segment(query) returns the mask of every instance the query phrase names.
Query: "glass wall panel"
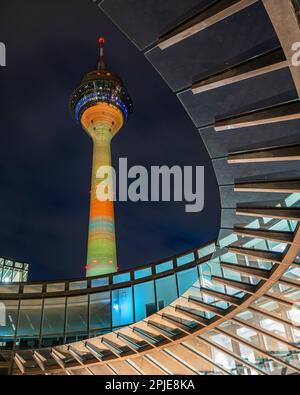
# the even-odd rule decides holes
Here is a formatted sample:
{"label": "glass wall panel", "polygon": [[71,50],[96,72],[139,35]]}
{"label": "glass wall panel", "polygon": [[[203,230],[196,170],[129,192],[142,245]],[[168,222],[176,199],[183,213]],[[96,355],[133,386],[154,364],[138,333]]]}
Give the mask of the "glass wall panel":
{"label": "glass wall panel", "polygon": [[118,274],[120,275],[115,275],[113,278],[113,284],[119,284],[125,282],[129,282],[131,278],[130,277],[130,273],[128,272],[129,273]]}
{"label": "glass wall panel", "polygon": [[95,288],[109,285],[109,278],[107,277],[102,277],[104,278],[94,279],[92,281],[92,285],[91,283],[92,288]]}
{"label": "glass wall panel", "polygon": [[106,292],[98,293],[90,295],[90,330],[97,330],[103,328],[107,328],[111,327],[111,309],[110,292],[108,291]]}
{"label": "glass wall panel", "polygon": [[178,282],[179,294],[181,295],[187,291],[187,290],[193,286],[198,279],[198,271],[196,267],[195,268],[191,268],[177,273]]}
{"label": "glass wall panel", "polygon": [[300,333],[294,328],[290,325],[284,322],[281,322],[274,317],[274,319],[256,311],[244,310],[236,316],[240,320],[244,321],[247,325],[247,323],[258,328],[262,328],[263,330],[280,337],[284,340],[289,341],[291,344],[300,342]]}
{"label": "glass wall panel", "polygon": [[300,284],[300,268],[294,267],[290,267],[285,273],[283,276],[283,279],[290,280],[293,282]]}
{"label": "glass wall panel", "polygon": [[68,333],[76,332],[80,332],[87,333],[88,303],[88,298],[87,294],[82,296],[77,296],[67,298],[67,317],[66,328]]}
{"label": "glass wall panel", "polygon": [[155,269],[157,274],[170,270],[174,269],[173,268],[173,261],[167,261],[169,262],[165,262],[161,264],[156,265]]}
{"label": "glass wall panel", "polygon": [[265,311],[270,314],[274,316],[290,322],[291,325],[298,326],[300,325],[300,320],[299,309],[297,305],[291,306],[287,306],[279,302],[270,300],[264,297],[262,297],[253,302],[253,306],[258,309],[263,313]]}
{"label": "glass wall panel", "polygon": [[234,354],[260,371],[269,374],[275,374],[282,375],[284,367],[281,363],[276,362],[262,352],[259,351],[244,343],[238,341],[222,333],[213,330],[206,333],[200,336],[220,346]]}
{"label": "glass wall panel", "polygon": [[42,334],[54,334],[63,335],[64,331],[65,313],[65,308],[66,298],[47,298],[44,302],[43,324],[42,327]]}
{"label": "glass wall panel", "polygon": [[274,284],[270,289],[268,292],[269,294],[280,298],[284,300],[295,302],[300,302],[300,290],[295,287],[288,285],[278,284]]}
{"label": "glass wall panel", "polygon": [[214,243],[212,244],[211,244],[205,247],[198,250],[198,254],[200,258],[202,258],[209,255],[214,253],[216,249],[216,247]]}
{"label": "glass wall panel", "polygon": [[42,305],[42,300],[41,299],[37,300],[21,300],[20,314],[18,331],[17,332],[18,336],[39,336],[40,332],[41,323]]}
{"label": "glass wall panel", "polygon": [[156,285],[157,305],[158,310],[160,310],[168,305],[178,298],[177,288],[175,275],[171,275],[157,280],[155,281]]}
{"label": "glass wall panel", "polygon": [[0,295],[1,293],[6,294],[4,293],[9,294],[7,293],[11,294],[13,293],[15,294],[19,292],[19,285],[1,284],[0,287]]}
{"label": "glass wall panel", "polygon": [[219,326],[230,335],[231,334],[240,338],[264,351],[268,354],[284,361],[297,368],[299,368],[299,355],[298,351],[294,348],[283,343],[274,338],[258,332],[254,329],[240,325],[231,321],[227,321]]}
{"label": "glass wall panel", "polygon": [[122,288],[124,289],[112,290],[112,322],[114,327],[118,326],[127,325],[134,321],[133,314],[133,307],[132,288]]}
{"label": "glass wall panel", "polygon": [[136,280],[147,277],[152,275],[152,271],[151,267],[149,267],[147,268],[135,271],[134,276]]}
{"label": "glass wall panel", "polygon": [[33,293],[42,293],[42,284],[32,284],[30,285],[25,285],[23,291],[24,294]]}
{"label": "glass wall panel", "polygon": [[69,284],[69,289],[71,290],[75,290],[86,289],[87,287],[87,281],[75,281],[77,282],[73,282]]}
{"label": "glass wall panel", "polygon": [[194,253],[190,253],[190,254],[185,255],[181,257],[177,258],[177,265],[180,266],[190,263],[196,260],[195,259]]}
{"label": "glass wall panel", "polygon": [[47,287],[47,292],[63,292],[65,289],[65,283],[58,283],[56,284],[48,284]]}
{"label": "glass wall panel", "polygon": [[200,271],[201,276],[202,276],[207,279],[210,279],[212,275],[218,276],[222,276],[222,270],[219,259],[215,259],[203,264],[201,264],[198,266]]}
{"label": "glass wall panel", "polygon": [[12,278],[12,282],[20,282],[24,281],[24,273],[20,270],[14,269],[13,271]]}
{"label": "glass wall panel", "polygon": [[11,283],[13,280],[13,269],[6,266],[2,269],[1,282],[6,283]]}
{"label": "glass wall panel", "polygon": [[217,365],[228,372],[233,375],[257,375],[258,373],[253,369],[245,365],[239,360],[237,360],[230,355],[217,348],[202,341],[198,338],[193,338],[183,343],[188,346],[188,348],[194,352],[196,352],[215,363]]}
{"label": "glass wall panel", "polygon": [[154,281],[144,283],[140,284],[134,286],[135,313],[135,317],[136,321],[140,321],[156,312],[155,290],[154,289]]}
{"label": "glass wall panel", "polygon": [[228,279],[235,281],[238,281],[251,284],[256,285],[260,282],[260,279],[257,278],[247,274],[237,272],[230,269],[224,268],[223,270],[224,276],[227,280]]}
{"label": "glass wall panel", "polygon": [[7,301],[4,300],[0,302],[0,339],[3,339],[3,337],[11,337],[15,336],[16,327],[17,323],[18,309],[19,302],[17,301],[11,301],[7,300]]}

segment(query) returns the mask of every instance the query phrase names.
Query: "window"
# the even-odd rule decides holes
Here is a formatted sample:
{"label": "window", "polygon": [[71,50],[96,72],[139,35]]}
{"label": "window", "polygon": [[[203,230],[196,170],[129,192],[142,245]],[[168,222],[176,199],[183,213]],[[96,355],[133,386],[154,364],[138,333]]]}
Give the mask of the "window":
{"label": "window", "polygon": [[120,275],[115,275],[113,278],[113,284],[117,284],[125,282],[129,282],[130,280],[130,273],[128,272],[129,273],[118,274]]}
{"label": "window", "polygon": [[178,298],[176,282],[175,275],[171,275],[157,280],[155,281],[156,285],[157,300],[158,306],[157,305],[158,310],[159,310],[167,306],[171,303],[176,299]]}
{"label": "window", "polygon": [[132,292],[132,288],[125,288],[117,290],[113,290],[112,295],[112,319],[113,327],[127,325],[133,322],[133,307]]}
{"label": "window", "polygon": [[140,321],[150,315],[154,314],[156,311],[156,306],[154,286],[154,281],[149,281],[151,282],[142,283],[134,286],[135,313],[136,321]]}
{"label": "window", "polygon": [[194,285],[199,278],[198,277],[198,272],[196,267],[194,268],[188,269],[177,273],[179,292],[180,296],[181,295]]}
{"label": "window", "polygon": [[91,294],[90,297],[90,330],[97,330],[103,328],[107,328],[111,327],[111,308],[110,291],[106,292]]}
{"label": "window", "polygon": [[48,284],[47,287],[47,292],[61,292],[65,291],[65,283],[60,283],[58,284]]}
{"label": "window", "polygon": [[0,338],[7,337],[12,337],[15,335],[15,331],[17,323],[18,308],[19,302],[17,301],[12,301],[6,300],[8,301],[1,301],[0,304]]}
{"label": "window", "polygon": [[194,253],[190,253],[190,254],[185,255],[179,258],[177,258],[177,265],[180,266],[190,263],[196,260],[195,259]]}
{"label": "window", "polygon": [[142,269],[135,271],[134,276],[136,280],[139,279],[151,276],[152,274],[152,272],[151,267],[147,267],[149,268]]}
{"label": "window", "polygon": [[36,300],[21,300],[20,313],[18,332],[18,336],[39,336],[40,332],[41,321],[42,307],[42,299]]}
{"label": "window", "polygon": [[67,303],[67,333],[74,332],[87,332],[87,326],[88,296],[86,295],[82,295],[84,296],[69,297]]}
{"label": "window", "polygon": [[102,277],[104,278],[93,279],[92,282],[92,288],[96,288],[104,286],[107,286],[109,284],[109,280],[108,277]]}
{"label": "window", "polygon": [[78,282],[73,282],[69,284],[69,290],[77,290],[86,289],[87,287],[87,281],[76,281]]}
{"label": "window", "polygon": [[173,261],[167,261],[169,262],[165,262],[156,266],[156,273],[158,274],[166,271],[174,269],[173,268]]}
{"label": "window", "polygon": [[64,298],[48,298],[50,299],[45,299],[44,304],[43,322],[42,329],[43,334],[64,334],[65,311],[65,307],[66,299]]}
{"label": "window", "polygon": [[30,285],[25,285],[24,288],[23,292],[24,294],[33,293],[42,293],[42,284],[34,284]]}

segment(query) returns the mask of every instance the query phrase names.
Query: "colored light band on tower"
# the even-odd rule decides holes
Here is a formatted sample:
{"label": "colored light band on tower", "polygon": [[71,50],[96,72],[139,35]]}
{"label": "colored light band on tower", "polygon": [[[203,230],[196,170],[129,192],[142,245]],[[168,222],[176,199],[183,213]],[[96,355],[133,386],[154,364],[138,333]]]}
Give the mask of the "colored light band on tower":
{"label": "colored light band on tower", "polygon": [[129,111],[126,105],[116,96],[111,94],[94,92],[96,93],[93,93],[89,94],[81,99],[77,104],[75,108],[75,118],[77,122],[80,122],[80,113],[84,106],[89,103],[97,103],[101,102],[113,104],[117,106],[122,112],[124,116],[126,122],[128,121],[129,113]]}

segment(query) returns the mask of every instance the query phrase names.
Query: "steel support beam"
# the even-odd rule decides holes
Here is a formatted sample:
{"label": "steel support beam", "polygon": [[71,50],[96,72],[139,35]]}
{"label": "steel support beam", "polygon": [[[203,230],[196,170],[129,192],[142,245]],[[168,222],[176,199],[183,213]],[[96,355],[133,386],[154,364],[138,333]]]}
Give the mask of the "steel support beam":
{"label": "steel support beam", "polygon": [[280,181],[272,181],[264,182],[266,181],[249,182],[235,183],[234,192],[248,192],[271,193],[300,193],[300,180],[282,180]]}
{"label": "steel support beam", "polygon": [[215,126],[215,130],[218,132],[231,130],[244,128],[288,121],[300,119],[300,101],[294,101],[280,105],[256,110],[246,113],[241,114],[223,119],[216,120]]}
{"label": "steel support beam", "polygon": [[238,64],[226,70],[204,77],[192,85],[192,90],[193,94],[198,94],[207,91],[215,89],[235,83],[255,77],[288,67],[288,63],[285,57],[285,55],[282,49],[277,49]]}
{"label": "steel support beam", "polygon": [[293,233],[291,232],[283,232],[267,230],[255,229],[248,229],[250,228],[236,226],[235,228],[234,226],[234,232],[235,234],[240,236],[252,238],[256,238],[278,242],[280,242],[290,244],[293,242]]}
{"label": "steel support beam", "polygon": [[300,221],[300,208],[256,208],[252,207],[244,208],[241,207],[236,209],[236,213],[237,215],[253,217],[263,217],[276,219]]}
{"label": "steel support beam", "polygon": [[163,50],[172,46],[204,30],[246,8],[257,2],[259,0],[221,0],[219,1],[214,1],[212,5],[203,9],[196,15],[168,32],[161,37],[158,44],[159,48]]}

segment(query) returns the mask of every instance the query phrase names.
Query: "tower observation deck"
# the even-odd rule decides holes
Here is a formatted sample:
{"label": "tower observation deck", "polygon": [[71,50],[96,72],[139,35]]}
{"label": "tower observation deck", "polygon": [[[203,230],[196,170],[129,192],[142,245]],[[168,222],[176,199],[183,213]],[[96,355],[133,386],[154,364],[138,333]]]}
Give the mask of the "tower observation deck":
{"label": "tower observation deck", "polygon": [[99,38],[100,58],[97,70],[88,73],[84,76],[76,90],[72,95],[70,104],[72,113],[75,119],[91,137],[93,141],[93,158],[91,188],[89,230],[87,260],[87,276],[89,277],[116,272],[118,268],[117,259],[113,199],[99,199],[97,188],[103,179],[99,178],[99,169],[106,169],[105,183],[111,195],[113,192],[112,175],[108,173],[111,166],[111,142],[113,138],[127,122],[133,110],[133,103],[121,79],[115,74],[107,70],[104,59],[104,38]]}

